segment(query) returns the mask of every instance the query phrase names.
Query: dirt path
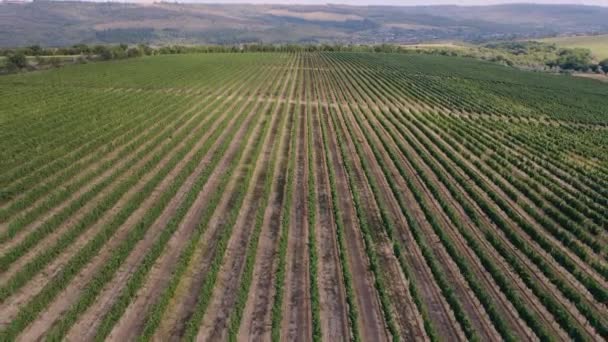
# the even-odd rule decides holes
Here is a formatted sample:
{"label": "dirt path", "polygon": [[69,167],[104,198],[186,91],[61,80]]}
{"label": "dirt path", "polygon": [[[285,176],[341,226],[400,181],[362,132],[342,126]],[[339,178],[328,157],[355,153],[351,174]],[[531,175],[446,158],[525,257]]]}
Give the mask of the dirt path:
{"label": "dirt path", "polygon": [[325,159],[318,112],[318,106],[312,107],[313,157],[315,164],[315,177],[317,212],[315,225],[316,243],[319,253],[319,268],[317,273],[320,302],[320,312],[321,328],[323,340],[330,341],[346,341],[350,339],[350,332],[348,318],[348,312],[340,262],[338,254],[338,244],[336,238],[336,228],[332,211],[331,192],[327,167]]}
{"label": "dirt path", "polygon": [[299,122],[297,134],[296,155],[294,178],[293,204],[291,208],[291,217],[287,245],[285,293],[283,310],[282,333],[282,339],[290,341],[311,341],[312,329],[312,324],[309,287],[308,232],[307,212],[306,197],[308,193],[307,187],[308,171],[307,157],[306,114],[305,109],[301,105],[296,114],[296,118]]}
{"label": "dirt path", "polygon": [[253,278],[238,337],[238,341],[263,341],[270,340],[272,300],[274,296],[274,286],[276,270],[276,256],[280,233],[280,226],[286,181],[287,165],[290,153],[290,133],[293,127],[294,115],[289,115],[285,113],[288,117],[281,144],[280,158],[278,162],[271,191],[271,198],[265,211],[256,260],[253,273]]}
{"label": "dirt path", "polygon": [[[342,194],[338,202],[340,211],[343,215],[347,253],[351,273],[356,275],[353,279],[353,286],[355,291],[357,307],[359,315],[358,324],[363,339],[373,341],[383,341],[388,339],[384,326],[382,314],[373,282],[373,276],[369,269],[369,263],[366,256],[351,196],[347,178],[338,149],[332,124],[328,122],[328,131],[331,162],[335,165],[337,194]],[[327,108],[324,108],[324,115],[328,120]]]}

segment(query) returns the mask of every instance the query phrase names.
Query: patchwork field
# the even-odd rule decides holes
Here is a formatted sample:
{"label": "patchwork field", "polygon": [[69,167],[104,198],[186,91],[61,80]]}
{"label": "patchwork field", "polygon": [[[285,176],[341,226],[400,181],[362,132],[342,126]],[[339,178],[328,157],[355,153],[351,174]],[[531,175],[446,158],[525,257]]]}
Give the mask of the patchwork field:
{"label": "patchwork field", "polygon": [[560,37],[544,39],[543,42],[553,43],[557,45],[562,47],[573,48],[586,48],[591,50],[594,56],[601,60],[608,58],[608,35],[598,35],[594,36],[584,36],[564,37]]}
{"label": "patchwork field", "polygon": [[326,340],[550,341],[563,340],[608,340],[608,85],[592,80],[525,72],[474,60],[437,56],[340,53],[246,53],[164,56],[70,66],[61,69],[0,77],[0,340],[206,340]]}

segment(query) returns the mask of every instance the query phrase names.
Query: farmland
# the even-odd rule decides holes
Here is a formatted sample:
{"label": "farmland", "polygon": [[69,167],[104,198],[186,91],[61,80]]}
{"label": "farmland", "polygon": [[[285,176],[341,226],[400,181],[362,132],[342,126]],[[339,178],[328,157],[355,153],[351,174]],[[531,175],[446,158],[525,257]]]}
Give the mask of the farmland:
{"label": "farmland", "polygon": [[61,69],[2,76],[0,82],[0,340],[268,340],[381,341],[386,340],[481,341],[562,340],[599,341],[608,337],[608,85],[591,80],[519,71],[494,64],[455,57],[377,53],[299,52],[169,55],[69,66]]}
{"label": "farmland", "polygon": [[542,41],[549,43],[553,43],[561,47],[576,48],[582,48],[589,49],[597,59],[604,59],[608,58],[608,35],[597,35],[593,36],[577,36],[567,37],[569,36],[543,39]]}

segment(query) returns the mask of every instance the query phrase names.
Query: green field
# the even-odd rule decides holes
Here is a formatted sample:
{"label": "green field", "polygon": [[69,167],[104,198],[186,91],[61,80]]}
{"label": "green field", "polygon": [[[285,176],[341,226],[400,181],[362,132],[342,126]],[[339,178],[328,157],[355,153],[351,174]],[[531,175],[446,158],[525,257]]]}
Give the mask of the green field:
{"label": "green field", "polygon": [[561,47],[574,48],[585,48],[590,49],[595,57],[599,59],[604,59],[608,58],[608,35],[598,35],[594,36],[584,36],[564,37],[560,37],[543,39],[542,42],[553,43]]}
{"label": "green field", "polygon": [[608,327],[608,84],[570,77],[527,72],[466,58],[385,53],[301,52],[168,55],[93,63],[0,77],[0,341],[74,340],[339,341],[434,341],[607,340]]}

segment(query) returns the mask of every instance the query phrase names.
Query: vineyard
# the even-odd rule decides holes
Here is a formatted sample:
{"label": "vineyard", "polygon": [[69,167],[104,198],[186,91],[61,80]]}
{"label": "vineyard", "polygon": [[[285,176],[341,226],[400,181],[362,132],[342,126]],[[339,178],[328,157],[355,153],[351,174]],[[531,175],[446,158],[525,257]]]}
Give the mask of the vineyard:
{"label": "vineyard", "polygon": [[498,65],[454,57],[374,53],[302,52],[160,56],[71,66],[59,69],[0,77],[0,341],[89,340],[369,341],[400,340],[463,341],[608,340],[608,85],[590,80],[519,71]]}

